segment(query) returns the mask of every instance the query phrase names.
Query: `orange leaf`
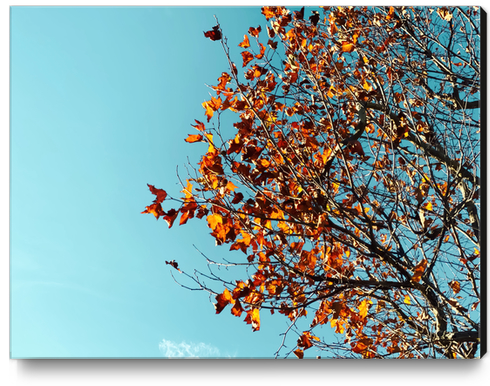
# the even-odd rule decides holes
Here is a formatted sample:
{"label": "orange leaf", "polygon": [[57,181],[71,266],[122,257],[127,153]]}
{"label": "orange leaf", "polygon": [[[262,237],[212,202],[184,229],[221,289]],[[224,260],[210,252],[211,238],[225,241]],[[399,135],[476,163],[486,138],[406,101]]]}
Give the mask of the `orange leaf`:
{"label": "orange leaf", "polygon": [[303,359],[304,355],[304,354],[303,350],[299,349],[296,350],[292,352],[300,359]]}
{"label": "orange leaf", "polygon": [[244,39],[238,46],[243,48],[247,48],[250,47],[249,39],[247,35],[244,35]]}
{"label": "orange leaf", "polygon": [[226,186],[226,189],[230,191],[231,191],[235,192],[234,191],[237,187],[230,181],[229,180]]}
{"label": "orange leaf", "polygon": [[258,37],[260,32],[261,32],[261,27],[260,25],[256,28],[250,27],[248,31],[250,35],[254,37]]}
{"label": "orange leaf", "polygon": [[156,217],[157,221],[159,217],[165,215],[164,211],[163,211],[160,203],[155,203],[147,207],[146,205],[146,207],[145,211],[141,212],[143,214],[148,213],[152,214]]}
{"label": "orange leaf", "polygon": [[345,52],[349,52],[349,53],[353,51],[354,49],[354,44],[349,42],[342,42],[342,51]]}
{"label": "orange leaf", "polygon": [[308,332],[304,332],[299,338],[297,342],[298,347],[303,347],[305,350],[313,346],[313,345],[310,340],[309,337],[310,334]]}
{"label": "orange leaf", "polygon": [[244,321],[248,324],[252,324],[252,327],[253,331],[258,331],[260,328],[260,320],[259,309],[257,308],[252,308],[251,310],[247,311],[247,315]]}
{"label": "orange leaf", "polygon": [[186,142],[191,143],[198,142],[203,140],[203,136],[199,134],[189,134],[187,138],[185,140]]}
{"label": "orange leaf", "polygon": [[260,53],[255,56],[258,59],[262,59],[264,55],[265,51],[265,46],[261,43],[259,43],[260,47]]}
{"label": "orange leaf", "polygon": [[275,14],[272,7],[267,6],[263,6],[261,10],[261,13],[265,16],[266,20],[268,20],[275,16]]}
{"label": "orange leaf", "polygon": [[216,314],[219,314],[228,304],[233,303],[234,303],[234,299],[233,299],[231,294],[228,289],[225,288],[224,292],[222,294],[218,294],[216,297],[217,302],[218,303],[214,304],[216,310]]}
{"label": "orange leaf", "polygon": [[179,225],[184,225],[187,221],[189,217],[189,213],[191,212],[188,211],[184,211],[181,216]]}
{"label": "orange leaf", "polygon": [[242,312],[244,311],[239,300],[235,300],[235,303],[232,309],[231,308],[231,312],[233,315],[238,317],[241,316]]}
{"label": "orange leaf", "polygon": [[208,216],[207,217],[208,225],[213,231],[217,226],[217,224],[221,224],[223,222],[222,218],[219,214],[215,213]]}
{"label": "orange leaf", "polygon": [[460,283],[458,281],[454,281],[454,280],[448,283],[450,287],[453,291],[456,295],[459,291],[460,293]]}
{"label": "orange leaf", "polygon": [[205,110],[205,114],[207,117],[207,121],[209,122],[212,117],[214,113],[214,112],[211,106],[208,102],[203,102],[202,105],[206,111]]}
{"label": "orange leaf", "polygon": [[203,123],[197,120],[195,120],[196,124],[197,125],[190,125],[200,131],[205,131],[205,127]]}
{"label": "orange leaf", "polygon": [[426,259],[422,259],[416,266],[414,269],[414,275],[412,276],[412,280],[416,282],[419,282],[425,270],[427,265],[427,261]]}
{"label": "orange leaf", "polygon": [[251,53],[247,51],[243,51],[241,54],[243,59],[243,63],[242,67],[244,67],[254,58],[252,54]]}

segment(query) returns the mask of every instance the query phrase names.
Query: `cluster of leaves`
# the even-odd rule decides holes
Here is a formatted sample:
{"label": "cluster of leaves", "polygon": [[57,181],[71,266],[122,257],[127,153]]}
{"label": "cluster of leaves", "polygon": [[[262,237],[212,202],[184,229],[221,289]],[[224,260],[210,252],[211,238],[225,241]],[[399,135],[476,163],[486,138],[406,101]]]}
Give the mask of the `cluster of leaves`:
{"label": "cluster of leaves", "polygon": [[[285,315],[293,325],[300,318],[310,318],[310,329],[300,332],[294,354],[302,359],[305,350],[315,346],[338,356],[373,358],[474,357],[479,345],[480,259],[480,174],[479,99],[480,93],[479,8],[347,7],[323,7],[323,17],[315,10],[306,21],[303,10],[293,13],[282,7],[262,7],[267,23],[265,38],[261,27],[251,27],[239,45],[244,79],[240,77],[219,24],[204,35],[221,43],[231,69],[220,76],[211,99],[203,103],[208,124],[195,120],[198,133],[188,135],[187,143],[203,142],[208,145],[194,177],[187,180],[180,208],[163,211],[161,205],[167,196],[166,191],[149,186],[156,199],[144,212],[165,218],[170,228],[180,212],[180,225],[194,217],[205,218],[217,245],[229,244],[229,249],[244,252],[234,265],[242,272],[245,264],[249,278],[232,282],[222,279],[225,290],[216,290],[203,285],[198,276],[190,276],[200,288],[215,294],[217,314],[230,305],[232,314],[251,324],[254,331],[260,329],[260,311],[265,309]],[[228,109],[238,116],[234,134],[227,140],[218,122],[214,127],[208,123]],[[345,338],[338,345],[315,336],[314,330],[327,323]]]}

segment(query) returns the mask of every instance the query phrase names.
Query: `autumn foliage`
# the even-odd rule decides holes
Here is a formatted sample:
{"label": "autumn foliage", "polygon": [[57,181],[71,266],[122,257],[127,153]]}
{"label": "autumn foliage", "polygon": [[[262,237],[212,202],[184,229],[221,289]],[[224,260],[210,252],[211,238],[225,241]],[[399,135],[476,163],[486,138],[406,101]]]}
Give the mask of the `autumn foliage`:
{"label": "autumn foliage", "polygon": [[[262,7],[266,25],[252,27],[233,44],[242,50],[236,64],[230,56],[228,42],[219,24],[204,35],[221,43],[230,66],[218,79],[211,98],[203,103],[205,122],[196,119],[192,126],[197,130],[184,139],[190,143],[206,143],[195,177],[188,177],[180,198],[169,198],[164,190],[148,185],[156,200],[143,211],[165,220],[170,228],[180,214],[180,225],[195,217],[205,220],[217,245],[227,246],[237,271],[235,283],[223,279],[221,287],[209,288],[196,276],[184,273],[189,261],[167,263],[180,270],[200,288],[214,294],[216,314],[227,310],[259,331],[262,312],[278,313],[295,325],[300,318],[308,321],[309,328],[298,332],[296,346],[288,350],[301,359],[312,346],[334,357],[385,358],[473,358],[480,350],[480,68],[480,9],[476,7],[443,8],[381,7],[324,7],[320,12],[303,9],[294,12],[282,7]],[[232,127],[221,127],[216,117],[226,112],[237,118]],[[334,329],[340,338],[334,342],[322,338],[322,329]],[[176,208],[163,210],[163,202],[179,202]]]}

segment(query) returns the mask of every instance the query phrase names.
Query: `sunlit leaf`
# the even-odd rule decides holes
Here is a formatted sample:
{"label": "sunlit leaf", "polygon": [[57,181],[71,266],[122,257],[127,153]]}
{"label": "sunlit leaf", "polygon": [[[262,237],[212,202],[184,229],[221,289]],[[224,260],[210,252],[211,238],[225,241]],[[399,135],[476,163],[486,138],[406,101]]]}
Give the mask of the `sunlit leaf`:
{"label": "sunlit leaf", "polygon": [[189,134],[187,138],[185,140],[186,142],[191,143],[202,141],[203,141],[203,136],[199,134]]}
{"label": "sunlit leaf", "polygon": [[244,39],[239,45],[239,47],[246,48],[250,47],[249,39],[247,35],[244,35]]}

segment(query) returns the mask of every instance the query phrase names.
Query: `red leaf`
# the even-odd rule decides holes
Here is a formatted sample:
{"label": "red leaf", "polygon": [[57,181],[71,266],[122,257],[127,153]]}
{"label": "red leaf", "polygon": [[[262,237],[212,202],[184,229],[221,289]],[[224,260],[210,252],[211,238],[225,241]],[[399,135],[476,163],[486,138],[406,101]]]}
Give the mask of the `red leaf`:
{"label": "red leaf", "polygon": [[171,228],[179,212],[174,209],[171,209],[171,210],[167,212],[167,214],[163,217],[166,222],[168,223],[168,227]]}
{"label": "red leaf", "polygon": [[256,28],[250,27],[248,32],[251,36],[258,37],[260,32],[261,32],[261,26],[259,26]]}
{"label": "red leaf", "polygon": [[147,207],[146,205],[146,207],[145,211],[141,212],[142,214],[149,213],[153,214],[156,217],[157,221],[159,217],[165,215],[165,212],[163,211],[160,203],[155,203]]}
{"label": "red leaf", "polygon": [[154,185],[146,184],[148,185],[151,192],[153,194],[157,196],[155,200],[154,199],[154,203],[158,204],[163,202],[165,199],[167,195],[166,191],[162,189],[158,189],[153,186]]}
{"label": "red leaf", "polygon": [[243,58],[243,63],[242,67],[244,67],[254,58],[252,54],[251,53],[247,51],[243,51],[241,54]]}
{"label": "red leaf", "polygon": [[219,30],[219,25],[215,25],[212,30],[205,32],[204,31],[204,36],[211,39],[211,40],[216,41],[221,39],[221,33]]}
{"label": "red leaf", "polygon": [[237,194],[236,192],[232,201],[233,204],[237,204],[238,203],[242,200],[243,200],[244,197],[242,193],[238,192]]}

